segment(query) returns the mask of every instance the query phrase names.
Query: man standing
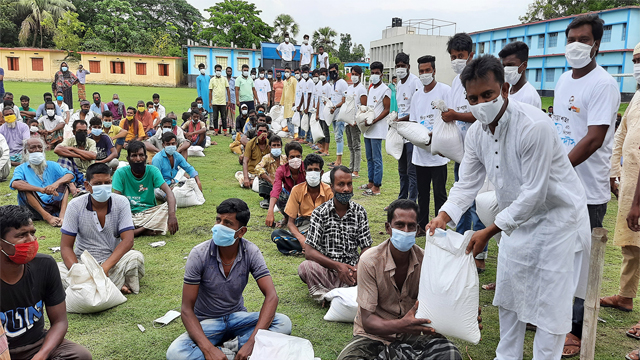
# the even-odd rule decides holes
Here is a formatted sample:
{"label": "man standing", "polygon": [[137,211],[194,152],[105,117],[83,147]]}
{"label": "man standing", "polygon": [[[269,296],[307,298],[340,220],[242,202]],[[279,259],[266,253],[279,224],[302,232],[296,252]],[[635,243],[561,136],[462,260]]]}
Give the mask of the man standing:
{"label": "man standing", "polygon": [[0,115],[0,135],[4,136],[10,151],[10,160],[12,166],[19,166],[22,161],[22,153],[24,141],[30,138],[30,130],[28,125],[22,122],[18,122],[15,114],[13,108],[9,107],[1,110]]}
{"label": "man standing", "polygon": [[236,115],[236,101],[235,84],[235,80],[232,76],[233,71],[231,67],[228,67],[225,69],[227,81],[229,85],[230,96],[226,98],[228,106],[227,113],[227,117],[226,121],[227,121],[226,127],[228,127],[230,133],[232,132]]}
{"label": "man standing", "polygon": [[306,65],[310,68],[311,68],[312,62],[313,48],[309,43],[309,35],[305,34],[303,37],[303,45],[301,45],[300,50],[301,57],[300,64],[301,68]]}
{"label": "man standing", "polygon": [[235,82],[236,96],[236,103],[239,108],[241,104],[247,105],[248,109],[251,110],[255,109],[255,104],[258,100],[258,98],[255,87],[254,82],[249,76],[249,66],[246,64],[242,64],[242,76],[238,77]]}
{"label": "man standing", "polygon": [[86,82],[86,75],[90,75],[90,72],[84,68],[82,64],[80,64],[77,71],[76,76],[78,79],[78,85],[77,83],[78,91],[78,96],[79,100],[86,100],[86,90],[85,86]]}
{"label": "man standing", "polygon": [[267,109],[271,107],[271,104],[269,96],[271,92],[271,88],[270,81],[266,79],[265,72],[264,68],[260,67],[258,71],[258,79],[255,80],[255,87],[257,94],[258,99],[258,103],[266,107]]}
{"label": "man standing", "polygon": [[84,189],[84,184],[85,180],[84,175],[88,167],[95,162],[97,155],[96,142],[88,136],[88,129],[87,122],[80,120],[75,120],[72,126],[74,136],[66,139],[54,148],[54,153],[59,156],[58,163],[63,167],[73,173],[75,177],[75,182],[70,185],[72,195],[78,195],[79,191]]}
{"label": "man standing", "polygon": [[210,99],[210,112],[212,112],[210,127],[210,129],[214,129],[216,135],[224,131],[224,135],[227,136],[227,110],[230,106],[231,102],[226,99],[231,99],[230,86],[228,79],[222,76],[222,67],[219,63],[214,66],[215,72],[215,76],[210,79],[208,83],[208,99]]}
{"label": "man standing", "polygon": [[211,103],[212,105],[210,94],[210,77],[207,73],[204,63],[199,63],[198,67],[200,75],[198,75],[196,79],[197,97],[203,99],[203,107],[207,112],[211,113]]}
{"label": "man standing", "polygon": [[498,54],[505,69],[505,81],[511,85],[509,96],[514,100],[526,103],[538,108],[542,108],[541,99],[534,86],[527,81],[526,72],[528,63],[529,49],[526,43],[519,41],[508,43]]}
{"label": "man standing", "polygon": [[273,83],[272,88],[272,92],[273,96],[272,99],[272,103],[273,105],[281,103],[280,102],[282,97],[284,84],[282,78],[282,72],[277,72],[275,81]]}
{"label": "man standing", "polygon": [[4,86],[4,70],[1,66],[0,69],[0,100],[4,95],[5,91]]}
{"label": "man standing", "polygon": [[[596,15],[582,15],[573,19],[566,29],[567,42],[565,58],[572,70],[564,73],[559,79],[555,91],[553,120],[566,153],[577,174],[586,193],[586,202],[591,228],[601,227],[611,195],[609,180],[615,121],[620,102],[619,86],[607,71],[597,64],[596,60],[603,33],[603,20]],[[584,300],[586,293],[591,244],[589,236],[582,244],[582,250],[576,253],[575,272],[580,275],[575,295],[572,330],[567,336],[563,356],[574,356],[580,354]]]}
{"label": "man standing", "polygon": [[284,81],[282,97],[280,103],[284,108],[283,115],[287,122],[288,131],[291,138],[293,138],[295,133],[295,127],[292,122],[292,118],[295,110],[296,90],[298,82],[295,78],[291,76],[291,69],[289,65],[284,66]]}
{"label": "man standing", "polygon": [[334,108],[330,111],[333,116],[332,123],[334,131],[336,146],[336,161],[329,166],[335,166],[342,165],[342,158],[344,145],[343,134],[345,125],[343,121],[337,121],[335,120],[339,114],[341,107],[345,102],[348,85],[346,81],[340,77],[338,63],[330,64],[329,71],[329,78],[331,82],[332,89],[331,98]]}
{"label": "man standing", "polygon": [[329,154],[330,134],[329,127],[330,119],[325,119],[324,112],[326,104],[324,98],[330,99],[333,92],[333,88],[331,84],[327,79],[327,69],[324,68],[319,69],[318,95],[320,99],[316,116],[319,121],[323,131],[324,138],[319,145],[320,154],[325,156]]}
{"label": "man standing", "polygon": [[[361,162],[361,132],[359,127],[355,124],[345,126],[345,132],[346,134],[348,147],[350,151],[350,162],[349,167],[355,177],[359,177],[359,174]],[[351,68],[351,75],[352,85],[349,85],[347,92],[347,96],[354,96],[356,113],[362,104],[367,104],[367,90],[362,82],[362,68],[358,65],[356,65]]]}
{"label": "man standing", "polygon": [[289,33],[284,33],[284,42],[278,45],[276,51],[281,60],[281,64],[280,64],[282,68],[286,68],[288,66],[290,69],[293,65],[293,62],[292,62],[295,57],[296,53],[296,49],[292,43],[290,43]]}
{"label": "man standing", "polygon": [[433,234],[436,228],[444,229],[447,224],[456,224],[472,204],[486,177],[495,187],[500,211],[496,217],[495,222],[485,229],[474,232],[467,247],[467,253],[473,251],[474,256],[482,252],[491,237],[502,232],[497,271],[497,286],[493,304],[499,308],[500,326],[500,341],[496,350],[496,360],[522,359],[526,324],[530,323],[537,326],[533,347],[533,359],[561,359],[565,333],[571,328],[571,304],[575,289],[573,269],[576,245],[590,237],[585,192],[555,132],[554,127],[540,109],[508,98],[509,86],[504,80],[504,70],[499,60],[488,54],[468,64],[461,75],[461,82],[465,88],[471,111],[478,122],[471,126],[467,135],[465,153],[459,179],[449,193],[449,198],[438,214],[427,226],[428,234]]}
{"label": "man standing", "polygon": [[317,61],[319,68],[323,68],[327,69],[329,66],[328,53],[325,53],[322,45],[321,44],[318,48]]}

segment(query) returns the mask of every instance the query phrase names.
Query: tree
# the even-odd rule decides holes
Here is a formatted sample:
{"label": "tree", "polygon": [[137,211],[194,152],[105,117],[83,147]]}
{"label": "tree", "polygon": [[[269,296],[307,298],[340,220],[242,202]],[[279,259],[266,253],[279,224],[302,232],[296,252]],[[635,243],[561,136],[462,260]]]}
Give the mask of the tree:
{"label": "tree", "polygon": [[78,20],[79,13],[68,11],[63,14],[63,16],[58,22],[53,38],[56,48],[66,50],[69,52],[76,52],[80,50],[81,40],[79,34],[83,33],[85,28],[83,23]]}
{"label": "tree", "polygon": [[149,54],[157,56],[182,56],[182,49],[179,43],[178,27],[174,26],[168,26],[166,31],[159,31],[152,37],[155,39],[154,46],[150,50]]}
{"label": "tree", "polygon": [[0,0],[0,45],[10,47],[17,45],[18,26],[16,22],[17,13],[15,5],[15,0]]}
{"label": "tree", "polygon": [[587,12],[603,10],[617,7],[633,5],[640,5],[640,1],[636,0],[536,0],[529,5],[527,12],[524,16],[519,17],[519,20],[524,23],[546,20],[553,18],[568,16]]}
{"label": "tree", "polygon": [[298,44],[295,39],[299,32],[299,25],[295,21],[291,15],[285,14],[281,14],[276,17],[274,21],[273,29],[272,41],[276,43],[280,43],[284,41],[284,34],[289,32],[291,39],[290,37],[290,42],[294,44]]}
{"label": "tree", "polygon": [[[52,25],[68,10],[75,10],[74,6],[70,1],[64,0],[18,0],[16,4],[19,15],[27,15],[22,23],[20,32],[18,36],[20,43],[24,45],[30,39],[32,39],[32,47],[35,47],[37,38],[40,35],[40,47],[43,47],[43,40],[45,33],[50,33],[53,29]],[[44,24],[50,24],[47,26]]]}
{"label": "tree", "polygon": [[363,61],[365,57],[366,53],[366,51],[363,45],[361,44],[355,44],[353,48],[351,55],[351,61]]}
{"label": "tree", "polygon": [[312,45],[316,50],[321,44],[326,52],[335,52],[336,43],[333,39],[338,33],[330,27],[322,27],[313,32],[312,41]]}
{"label": "tree", "polygon": [[97,3],[97,13],[93,29],[96,37],[106,41],[110,45],[100,51],[109,51],[132,52],[145,53],[147,49],[151,47],[152,40],[146,30],[141,28],[132,10],[131,5],[127,0],[104,0]]}
{"label": "tree", "polygon": [[351,36],[349,33],[343,34],[341,32],[340,37],[340,45],[339,47],[337,56],[339,57],[341,61],[345,62],[352,61],[351,50],[352,44],[351,40]]}
{"label": "tree", "polygon": [[266,41],[271,38],[273,30],[270,26],[261,20],[260,15],[262,11],[257,9],[254,4],[248,2],[243,0],[224,0],[205,10],[209,13],[210,18],[206,20],[211,26],[207,27],[200,33],[200,37],[206,41],[210,41],[217,46],[230,46],[232,42],[239,47],[251,48],[252,44],[259,47],[261,41]]}
{"label": "tree", "polygon": [[172,31],[172,37],[177,37],[178,44],[186,44],[188,39],[195,40],[197,34],[195,34],[191,31],[195,23],[200,23],[204,21],[204,18],[199,11],[185,0],[127,0],[132,4],[132,9],[140,27],[148,31],[155,31],[158,27],[163,28],[166,26],[168,31]]}

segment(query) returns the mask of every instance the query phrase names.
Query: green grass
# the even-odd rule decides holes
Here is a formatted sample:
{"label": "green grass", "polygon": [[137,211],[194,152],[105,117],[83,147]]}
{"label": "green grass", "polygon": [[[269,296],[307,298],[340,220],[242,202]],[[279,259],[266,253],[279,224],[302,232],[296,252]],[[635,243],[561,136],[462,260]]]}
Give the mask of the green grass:
{"label": "green grass", "polygon": [[[246,237],[260,247],[270,270],[280,299],[278,312],[288,315],[293,323],[293,335],[309,339],[313,344],[316,355],[325,360],[335,359],[352,335],[352,325],[323,321],[326,310],[310,299],[306,286],[297,276],[297,267],[303,258],[282,256],[269,238],[271,229],[263,225],[267,212],[259,207],[259,196],[253,192],[241,189],[232,175],[242,168],[228,148],[230,137],[211,137],[220,144],[205,150],[206,157],[188,159],[199,172],[203,183],[206,202],[203,206],[179,209],[177,213],[180,229],[174,236],[156,237],[144,237],[136,239],[135,248],[144,254],[146,261],[146,275],[141,281],[141,292],[137,295],[127,295],[128,301],[118,307],[96,314],[69,314],[69,330],[66,337],[89,348],[95,359],[164,359],[166,350],[171,342],[185,330],[179,319],[160,329],[152,328],[152,321],[169,310],[180,306],[185,259],[192,247],[210,238],[210,230],[215,221],[215,206],[225,199],[235,197],[245,200],[251,208],[252,216]],[[636,341],[625,336],[624,332],[640,319],[640,310],[629,314],[603,308],[599,316],[608,322],[599,324],[596,359],[620,359],[629,351],[639,346]],[[88,85],[87,94],[98,91],[108,100],[115,91],[128,106],[141,99],[147,101],[155,91],[161,95],[161,101],[168,111],[184,112],[196,96],[195,89],[177,88],[154,88],[100,85]],[[364,197],[357,190],[354,200],[367,208],[372,235],[375,246],[385,240],[384,229],[385,215],[383,208],[396,198],[399,187],[396,162],[391,156],[384,156],[384,177],[381,197]],[[493,359],[499,338],[498,311],[492,304],[493,292],[480,290],[480,302],[483,309],[483,340],[476,346],[455,340],[466,359],[466,352],[474,359]],[[619,248],[608,244],[602,289],[602,295],[616,294],[618,289],[621,257]],[[40,83],[5,82],[5,87],[18,98],[23,94],[30,95],[34,109],[40,104],[43,93],[49,90],[50,84]],[[61,261],[60,253],[52,254],[50,247],[59,246],[61,232],[43,222],[36,222],[38,236],[47,236],[41,241],[40,252],[53,255],[56,261]],[[248,311],[259,311],[263,298],[254,281],[250,281],[244,295]],[[494,281],[497,253],[495,242],[491,242],[487,270],[480,278],[481,285]],[[9,189],[7,181],[0,184],[0,205],[17,204],[17,192]],[[618,202],[612,199],[605,220],[605,226],[613,237]],[[525,346],[525,358],[531,358],[533,333],[527,332]],[[363,158],[362,177],[353,184],[358,186],[366,182],[366,163]],[[148,244],[159,240],[167,240],[167,246],[152,249]],[[449,165],[448,189],[453,185],[453,164]],[[552,103],[552,98],[543,98],[544,108]],[[142,324],[147,330],[142,334],[138,329],[136,324]],[[56,160],[52,151],[46,154],[49,160]],[[333,155],[324,159],[329,162],[336,160]],[[424,247],[424,239],[419,239],[418,244]],[[348,163],[348,154],[342,162]],[[332,143],[332,154],[336,150]]]}

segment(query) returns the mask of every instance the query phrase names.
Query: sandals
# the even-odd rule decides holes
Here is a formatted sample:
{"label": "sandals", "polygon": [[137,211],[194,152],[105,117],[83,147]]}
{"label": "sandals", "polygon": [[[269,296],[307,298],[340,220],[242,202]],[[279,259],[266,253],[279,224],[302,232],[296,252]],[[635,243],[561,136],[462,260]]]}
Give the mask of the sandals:
{"label": "sandals", "polygon": [[370,189],[367,184],[364,184],[359,187],[357,188],[360,190],[366,190]]}
{"label": "sandals", "polygon": [[624,312],[632,312],[633,308],[629,308],[623,307],[619,304],[620,295],[614,295],[612,296],[600,298],[600,306],[603,307],[613,308]]}
{"label": "sandals", "polygon": [[625,359],[630,360],[640,360],[640,350],[637,349],[629,353],[625,356]]}
{"label": "sandals", "polygon": [[368,190],[365,190],[362,194],[366,196],[378,196],[382,194],[380,192],[376,193],[375,193],[370,189],[366,189]]}
{"label": "sandals", "polygon": [[627,336],[635,339],[640,340],[640,323],[638,323],[632,327],[631,330],[627,331],[626,334]]}
{"label": "sandals", "polygon": [[482,289],[489,291],[495,291],[496,287],[496,283],[489,283],[491,284],[482,285]]}
{"label": "sandals", "polygon": [[[581,340],[576,337],[575,335],[571,334],[567,334],[565,341],[563,350],[562,354],[562,358],[571,358],[579,355],[581,348]],[[571,349],[574,349],[573,352]],[[566,349],[569,347],[570,349]]]}

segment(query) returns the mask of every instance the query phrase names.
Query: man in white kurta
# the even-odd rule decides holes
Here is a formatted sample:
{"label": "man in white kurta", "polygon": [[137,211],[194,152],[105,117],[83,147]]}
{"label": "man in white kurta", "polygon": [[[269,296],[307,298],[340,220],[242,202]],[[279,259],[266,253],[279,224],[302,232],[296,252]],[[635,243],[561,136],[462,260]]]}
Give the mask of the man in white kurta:
{"label": "man in white kurta", "polygon": [[575,287],[573,267],[577,238],[590,237],[589,223],[585,192],[548,117],[538,108],[520,102],[508,100],[508,85],[504,83],[504,71],[498,59],[488,56],[482,56],[468,65],[461,76],[474,115],[478,121],[470,127],[465,140],[465,154],[460,167],[460,179],[451,190],[447,202],[441,207],[440,214],[426,226],[429,233],[437,227],[444,228],[447,223],[454,226],[473,202],[486,177],[494,185],[500,211],[493,224],[488,224],[486,229],[475,232],[467,249],[479,254],[492,236],[502,231],[497,272],[497,286],[493,304],[499,307],[500,325],[500,342],[496,351],[496,360],[522,359],[526,323],[531,323],[538,326],[534,342],[533,359],[560,359],[563,347],[564,334],[571,329],[572,303]]}

